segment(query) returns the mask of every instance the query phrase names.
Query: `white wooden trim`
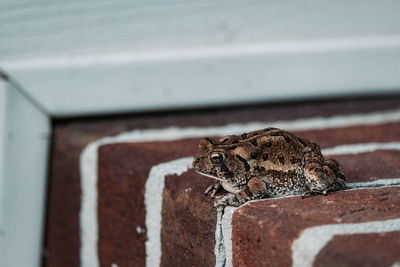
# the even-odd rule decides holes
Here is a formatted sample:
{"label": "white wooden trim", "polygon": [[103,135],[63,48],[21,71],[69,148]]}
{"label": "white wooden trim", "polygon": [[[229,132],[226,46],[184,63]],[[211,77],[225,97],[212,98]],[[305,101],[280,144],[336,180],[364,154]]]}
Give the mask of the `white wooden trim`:
{"label": "white wooden trim", "polygon": [[44,4],[39,1],[26,0],[20,5],[9,0],[0,2],[0,66],[20,83],[25,90],[53,116],[68,116],[126,112],[279,100],[400,91],[400,6],[397,0],[374,1],[370,0],[335,1],[323,0],[316,2],[312,0],[282,2],[229,0],[225,1],[174,1],[167,4],[163,1],[121,0],[116,3],[107,0],[70,2],[55,0]]}
{"label": "white wooden trim", "polygon": [[400,36],[385,38],[375,38],[313,41],[270,45],[263,44],[243,47],[210,49],[209,53],[204,50],[184,50],[180,53],[168,52],[153,55],[117,54],[106,56],[96,55],[70,60],[62,58],[30,62],[20,65],[6,65],[6,70],[36,99],[54,116],[87,115],[91,114],[124,112],[217,105],[251,102],[283,100],[316,97],[389,92],[400,91]]}
{"label": "white wooden trim", "polygon": [[256,0],[252,1],[232,0],[212,1],[179,0],[167,2],[159,0],[148,1],[144,0],[121,0],[117,2],[108,0],[69,2],[60,0],[46,1],[21,0],[17,2],[10,0],[0,1],[0,61],[5,61],[65,57],[72,59],[90,54],[98,56],[123,52],[132,52],[139,55],[158,51],[183,50],[190,48],[202,48],[207,49],[222,46],[226,48],[256,44],[296,43],[300,40],[324,40],[329,39],[378,36],[389,36],[400,34],[399,2],[395,0],[384,0],[380,1],[368,0],[333,1],[326,0],[280,1],[268,1]]}
{"label": "white wooden trim", "polygon": [[0,136],[2,140],[0,148],[1,159],[0,168],[0,254],[0,266],[39,266],[41,262],[43,223],[46,189],[47,154],[50,135],[50,129],[49,118],[9,83],[2,81],[0,85],[0,99],[4,105],[0,106],[2,121],[0,128]]}
{"label": "white wooden trim", "polygon": [[[7,84],[1,78],[0,81],[0,198],[1,200],[1,193],[4,189],[3,188],[3,177],[5,176],[4,167],[5,155],[6,133],[6,124],[5,126],[6,120],[6,88]],[[1,204],[2,202],[0,201],[0,239],[4,232],[2,228],[2,213]],[[1,243],[0,244],[0,253],[3,251]],[[0,254],[0,258],[4,258],[2,254]]]}

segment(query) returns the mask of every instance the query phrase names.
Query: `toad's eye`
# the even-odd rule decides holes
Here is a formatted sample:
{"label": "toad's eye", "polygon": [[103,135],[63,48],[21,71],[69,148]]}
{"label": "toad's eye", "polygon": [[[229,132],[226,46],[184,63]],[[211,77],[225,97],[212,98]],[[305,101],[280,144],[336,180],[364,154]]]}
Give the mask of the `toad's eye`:
{"label": "toad's eye", "polygon": [[212,153],[211,153],[209,158],[210,158],[211,163],[215,164],[219,164],[222,163],[225,157],[223,153],[218,152],[214,152]]}

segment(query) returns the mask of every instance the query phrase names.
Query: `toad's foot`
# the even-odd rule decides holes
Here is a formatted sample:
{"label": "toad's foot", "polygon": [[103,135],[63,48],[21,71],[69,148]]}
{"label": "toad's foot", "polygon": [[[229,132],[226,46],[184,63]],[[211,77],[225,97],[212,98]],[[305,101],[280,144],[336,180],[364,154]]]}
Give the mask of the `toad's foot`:
{"label": "toad's foot", "polygon": [[240,204],[235,195],[236,194],[231,193],[227,193],[229,194],[226,194],[222,197],[218,199],[214,202],[214,207],[218,208],[219,207],[232,206],[236,206],[236,207],[240,205]]}
{"label": "toad's foot", "polygon": [[215,183],[210,186],[205,190],[204,194],[210,194],[210,195],[213,199],[215,196],[215,195],[221,187],[221,186],[220,182],[217,182]]}

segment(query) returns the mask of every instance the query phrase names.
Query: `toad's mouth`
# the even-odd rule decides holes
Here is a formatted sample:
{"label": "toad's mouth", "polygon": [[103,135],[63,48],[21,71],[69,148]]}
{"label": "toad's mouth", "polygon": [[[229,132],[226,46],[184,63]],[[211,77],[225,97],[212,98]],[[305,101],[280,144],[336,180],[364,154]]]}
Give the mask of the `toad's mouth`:
{"label": "toad's mouth", "polygon": [[225,182],[227,180],[222,179],[212,175],[203,173],[196,170],[195,170],[197,173],[210,178]]}

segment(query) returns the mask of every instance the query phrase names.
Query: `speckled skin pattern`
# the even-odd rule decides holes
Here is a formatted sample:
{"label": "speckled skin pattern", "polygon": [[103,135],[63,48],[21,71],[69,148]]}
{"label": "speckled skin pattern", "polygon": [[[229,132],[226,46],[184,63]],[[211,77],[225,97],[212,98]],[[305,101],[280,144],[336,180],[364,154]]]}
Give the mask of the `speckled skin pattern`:
{"label": "speckled skin pattern", "polygon": [[227,191],[231,193],[216,202],[216,206],[227,205],[239,206],[249,200],[292,195],[300,195],[325,194],[331,191],[336,191],[345,188],[345,177],[340,164],[332,159],[325,160],[318,145],[300,137],[296,136],[289,132],[274,128],[267,129],[245,133],[239,136],[233,135],[224,137],[217,141],[207,138],[200,141],[199,150],[193,161],[193,168],[197,172],[218,181],[206,190],[206,194],[210,193],[213,198],[221,186]]}

